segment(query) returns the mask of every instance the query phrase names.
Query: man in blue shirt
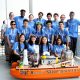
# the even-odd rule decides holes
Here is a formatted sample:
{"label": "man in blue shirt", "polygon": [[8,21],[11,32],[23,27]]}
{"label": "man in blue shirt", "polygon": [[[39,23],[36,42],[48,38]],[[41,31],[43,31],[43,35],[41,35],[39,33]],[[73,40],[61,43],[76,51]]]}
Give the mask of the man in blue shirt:
{"label": "man in blue shirt", "polygon": [[30,28],[34,28],[35,22],[33,20],[34,17],[33,14],[30,14],[29,16],[29,20],[28,24]]}
{"label": "man in blue shirt", "polygon": [[52,22],[53,21],[49,20],[46,22],[46,26],[43,30],[45,31],[44,34],[48,39],[49,44],[50,43],[53,43],[54,36],[55,32],[55,29],[52,28]]}
{"label": "man in blue shirt", "polygon": [[44,27],[45,21],[46,20],[42,18],[43,16],[43,12],[39,12],[38,14],[38,18],[34,19],[35,24],[37,24],[39,21]]}
{"label": "man in blue shirt", "polygon": [[68,27],[67,26],[67,22],[65,21],[65,17],[66,18],[64,14],[63,13],[60,17],[60,21],[63,21],[64,23],[64,28]]}
{"label": "man in blue shirt", "polygon": [[29,39],[30,35],[35,33],[35,30],[30,28],[28,25],[28,21],[29,22],[26,18],[25,20],[24,18],[23,25],[20,29],[19,31],[21,35],[22,32],[25,36],[25,40],[27,41]]}
{"label": "man in blue shirt", "polygon": [[54,19],[52,23],[53,28],[57,30],[58,26],[59,28],[59,23],[58,19],[59,17],[58,13],[54,13],[53,18],[54,16]]}
{"label": "man in blue shirt", "polygon": [[69,46],[70,38],[69,39],[69,34],[68,29],[67,31],[64,27],[64,22],[62,21],[59,22],[59,27],[57,31],[56,30],[56,35],[57,37],[60,36],[64,44],[66,44],[67,48]]}
{"label": "man in blue shirt", "polygon": [[16,16],[14,19],[16,23],[16,28],[18,29],[22,27],[23,23],[23,21],[25,18],[24,19],[25,13],[26,11],[23,9],[21,9],[20,12],[20,16]]}
{"label": "man in blue shirt", "polygon": [[47,13],[47,17],[46,15],[47,19],[45,22],[45,26],[46,26],[46,22],[47,20],[51,20],[52,22],[52,14],[51,13]]}
{"label": "man in blue shirt", "polygon": [[73,52],[75,56],[76,42],[77,44],[78,31],[78,27],[80,24],[80,22],[76,19],[74,19],[75,12],[74,14],[74,12],[70,12],[70,16],[69,14],[70,18],[70,19],[67,20],[67,26],[68,28],[71,41],[71,49]]}
{"label": "man in blue shirt", "polygon": [[6,60],[9,60],[10,58],[11,53],[11,49],[13,45],[17,40],[18,30],[17,31],[15,21],[11,21],[10,26],[11,24],[11,28],[8,28],[5,33],[5,39],[6,37],[5,44],[5,48]]}

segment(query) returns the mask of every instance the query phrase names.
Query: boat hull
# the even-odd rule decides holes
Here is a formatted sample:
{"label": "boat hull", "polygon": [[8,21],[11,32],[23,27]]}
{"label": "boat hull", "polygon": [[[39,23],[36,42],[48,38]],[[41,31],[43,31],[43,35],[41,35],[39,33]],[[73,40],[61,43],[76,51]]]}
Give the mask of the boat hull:
{"label": "boat hull", "polygon": [[79,67],[67,68],[39,68],[25,69],[21,69],[11,68],[10,73],[13,77],[25,80],[25,79],[32,80],[38,80],[47,79],[45,80],[49,79],[47,80],[52,79],[57,78],[55,79],[60,78],[69,78],[76,77],[80,76],[80,67],[78,66]]}

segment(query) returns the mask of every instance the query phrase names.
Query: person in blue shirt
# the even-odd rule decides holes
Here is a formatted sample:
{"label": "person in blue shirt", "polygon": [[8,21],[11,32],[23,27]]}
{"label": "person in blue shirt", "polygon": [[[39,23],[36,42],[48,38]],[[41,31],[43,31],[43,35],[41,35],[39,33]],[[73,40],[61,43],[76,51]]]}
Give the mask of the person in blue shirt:
{"label": "person in blue shirt", "polygon": [[21,9],[20,12],[20,16],[16,16],[14,19],[16,23],[16,27],[17,29],[21,28],[23,24],[23,20],[25,19],[25,12],[27,12],[23,9]]}
{"label": "person in blue shirt", "polygon": [[12,57],[12,61],[15,62],[21,59],[22,58],[24,49],[28,48],[26,46],[25,39],[25,35],[23,34],[22,33],[19,37],[19,41],[14,43],[13,48],[12,46],[13,53],[11,57]]}
{"label": "person in blue shirt", "polygon": [[11,21],[10,26],[11,24],[11,28],[8,28],[5,33],[5,48],[6,60],[10,61],[9,60],[11,52],[11,49],[14,43],[17,41],[18,31],[16,28],[16,26],[15,21]]}
{"label": "person in blue shirt", "polygon": [[19,31],[19,32],[24,34],[25,36],[25,40],[28,41],[31,34],[34,34],[34,30],[35,31],[32,27],[32,29],[28,26],[28,22],[30,22],[26,19],[23,20],[23,25]]}
{"label": "person in blue shirt", "polygon": [[44,30],[42,29],[43,25],[42,24],[38,22],[36,25],[35,32],[36,39],[37,43],[38,44],[41,38],[44,34]]}
{"label": "person in blue shirt", "polygon": [[38,18],[34,19],[35,24],[38,22],[40,22],[44,27],[45,23],[45,19],[41,18],[43,17],[43,12],[39,12],[38,14]]}
{"label": "person in blue shirt", "polygon": [[54,46],[53,44],[53,48],[52,51],[54,56],[60,58],[61,58],[61,56],[65,53],[63,53],[65,48],[63,44],[62,40],[59,36],[57,39],[57,42]]}
{"label": "person in blue shirt", "polygon": [[10,49],[12,45],[17,41],[16,38],[18,35],[18,30],[16,29],[16,25],[15,21],[11,21],[10,25],[11,23],[11,28],[8,28],[5,33],[5,35],[7,38],[7,42],[9,46]]}
{"label": "person in blue shirt", "polygon": [[54,37],[55,31],[56,30],[52,28],[52,22],[53,21],[49,20],[46,22],[46,26],[43,30],[45,31],[44,34],[48,39],[48,42],[51,43],[52,43]]}
{"label": "person in blue shirt", "polygon": [[53,17],[54,19],[52,23],[53,28],[57,30],[58,26],[59,28],[59,23],[58,19],[59,17],[58,13],[54,13]]}
{"label": "person in blue shirt", "polygon": [[67,26],[67,22],[65,21],[65,17],[66,18],[64,14],[63,13],[60,17],[60,21],[63,21],[64,23],[64,28],[68,27]]}
{"label": "person in blue shirt", "polygon": [[44,35],[41,39],[39,47],[40,51],[40,56],[43,55],[44,52],[50,52],[51,54],[52,46],[48,41],[47,37],[45,36]]}
{"label": "person in blue shirt", "polygon": [[75,56],[75,54],[76,46],[78,34],[78,26],[80,25],[80,21],[76,19],[74,19],[75,13],[74,12],[70,12],[69,17],[70,15],[70,19],[67,20],[67,26],[68,28],[71,41],[71,49],[73,52]]}
{"label": "person in blue shirt", "polygon": [[37,46],[36,41],[36,36],[35,35],[31,35],[28,42],[28,51],[29,55],[33,54],[32,55],[35,53],[35,49],[34,48],[36,44]]}
{"label": "person in blue shirt", "polygon": [[68,29],[67,31],[64,27],[64,22],[62,21],[59,22],[59,27],[56,32],[55,34],[57,38],[59,35],[61,37],[64,44],[66,44],[67,48],[69,45],[70,41]]}
{"label": "person in blue shirt", "polygon": [[30,14],[29,16],[29,20],[28,24],[30,28],[34,28],[35,22],[33,20],[34,17],[33,14]]}
{"label": "person in blue shirt", "polygon": [[46,15],[47,19],[45,22],[45,26],[46,26],[46,22],[47,20],[51,20],[52,22],[52,14],[51,13],[47,13],[47,17]]}

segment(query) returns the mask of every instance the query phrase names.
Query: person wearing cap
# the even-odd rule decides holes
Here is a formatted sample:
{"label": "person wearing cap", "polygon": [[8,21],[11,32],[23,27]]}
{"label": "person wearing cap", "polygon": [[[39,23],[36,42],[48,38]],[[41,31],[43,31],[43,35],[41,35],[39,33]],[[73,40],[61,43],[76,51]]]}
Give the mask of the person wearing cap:
{"label": "person wearing cap", "polygon": [[39,22],[44,26],[45,25],[45,21],[47,21],[41,17],[43,17],[43,12],[39,12],[38,14],[38,18],[34,19],[35,25],[38,21]]}
{"label": "person wearing cap", "polygon": [[35,30],[35,34],[37,38],[35,39],[37,39],[37,43],[39,43],[42,36],[44,36],[44,33],[43,26],[39,21],[36,25]]}
{"label": "person wearing cap", "polygon": [[17,29],[21,28],[23,24],[23,20],[25,19],[25,15],[26,11],[23,9],[21,9],[20,12],[20,16],[16,16],[14,19],[16,23],[16,27]]}

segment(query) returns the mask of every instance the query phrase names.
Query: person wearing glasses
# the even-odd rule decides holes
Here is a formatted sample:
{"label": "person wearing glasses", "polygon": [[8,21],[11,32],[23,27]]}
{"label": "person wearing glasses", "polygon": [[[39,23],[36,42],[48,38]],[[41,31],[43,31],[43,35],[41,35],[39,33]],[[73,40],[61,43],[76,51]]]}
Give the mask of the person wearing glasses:
{"label": "person wearing glasses", "polygon": [[8,59],[5,60],[9,60],[11,51],[11,49],[13,45],[17,40],[16,38],[18,34],[18,30],[16,29],[16,25],[15,21],[11,21],[10,26],[11,24],[11,28],[8,28],[5,33],[5,37],[6,39],[5,44],[5,48],[6,50],[5,51],[8,56]]}

